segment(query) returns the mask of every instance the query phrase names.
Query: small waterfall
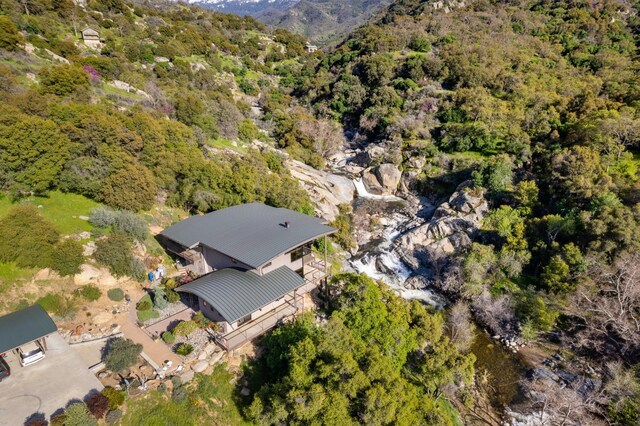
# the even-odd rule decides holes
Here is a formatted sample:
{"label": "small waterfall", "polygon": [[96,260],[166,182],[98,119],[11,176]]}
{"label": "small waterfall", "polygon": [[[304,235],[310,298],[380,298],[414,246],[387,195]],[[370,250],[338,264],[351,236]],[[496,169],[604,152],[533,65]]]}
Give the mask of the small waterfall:
{"label": "small waterfall", "polygon": [[359,273],[363,273],[376,280],[382,281],[404,298],[420,300],[436,308],[442,308],[446,303],[446,299],[433,290],[429,289],[408,289],[404,287],[405,282],[414,272],[405,264],[397,253],[392,247],[394,241],[403,234],[402,230],[407,228],[406,224],[414,220],[400,213],[393,213],[384,225],[382,238],[361,253],[350,260],[350,265],[353,270]]}
{"label": "small waterfall", "polygon": [[358,197],[368,199],[395,202],[403,201],[403,199],[399,197],[392,195],[378,195],[369,193],[366,188],[362,178],[352,179],[357,192]]}

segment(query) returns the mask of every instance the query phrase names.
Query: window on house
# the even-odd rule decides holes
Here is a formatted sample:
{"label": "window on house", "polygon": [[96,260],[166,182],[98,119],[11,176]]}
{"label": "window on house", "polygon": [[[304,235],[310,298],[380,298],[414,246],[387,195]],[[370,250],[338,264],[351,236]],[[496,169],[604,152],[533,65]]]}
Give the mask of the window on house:
{"label": "window on house", "polygon": [[237,326],[240,326],[249,322],[250,320],[251,322],[251,316],[250,314],[242,318],[237,321]]}
{"label": "window on house", "polygon": [[290,252],[291,260],[291,262],[295,262],[297,260],[301,259],[303,256],[303,248],[302,246],[295,249]]}

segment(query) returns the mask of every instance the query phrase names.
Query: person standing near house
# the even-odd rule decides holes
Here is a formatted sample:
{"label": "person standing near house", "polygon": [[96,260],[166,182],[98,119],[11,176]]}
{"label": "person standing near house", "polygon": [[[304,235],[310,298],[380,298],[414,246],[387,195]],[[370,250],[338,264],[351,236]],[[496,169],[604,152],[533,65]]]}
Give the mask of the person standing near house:
{"label": "person standing near house", "polygon": [[165,269],[163,265],[159,265],[157,269],[159,276],[161,280],[164,276],[165,274]]}

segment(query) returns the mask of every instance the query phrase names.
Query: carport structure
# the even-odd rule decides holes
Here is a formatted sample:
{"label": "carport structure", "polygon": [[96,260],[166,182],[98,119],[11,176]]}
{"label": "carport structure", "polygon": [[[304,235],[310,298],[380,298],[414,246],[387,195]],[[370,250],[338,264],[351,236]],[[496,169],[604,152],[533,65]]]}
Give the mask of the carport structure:
{"label": "carport structure", "polygon": [[57,331],[57,327],[50,317],[40,305],[34,305],[27,308],[0,317],[0,353],[8,352],[30,342],[37,341],[41,344],[42,348],[46,353],[47,347],[45,338]]}

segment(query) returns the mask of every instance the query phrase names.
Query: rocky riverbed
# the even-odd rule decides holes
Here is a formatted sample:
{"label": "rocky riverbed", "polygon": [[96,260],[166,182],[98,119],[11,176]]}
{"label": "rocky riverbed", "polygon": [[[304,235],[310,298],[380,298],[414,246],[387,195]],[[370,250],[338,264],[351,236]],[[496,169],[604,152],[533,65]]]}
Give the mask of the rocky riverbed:
{"label": "rocky riverbed", "polygon": [[394,162],[396,155],[380,146],[374,144],[364,148],[345,145],[329,162],[327,171],[319,171],[294,160],[288,160],[287,164],[293,176],[300,181],[318,207],[318,214],[331,221],[338,215],[338,204],[350,204],[353,208],[353,233],[357,244],[346,259],[345,267],[383,281],[405,298],[422,300],[438,308],[444,306],[448,301],[433,287],[434,265],[470,246],[473,236],[488,212],[488,205],[483,192],[472,188],[469,182],[462,183],[447,200],[434,200],[416,195],[409,189],[415,176],[414,168],[424,166],[424,157],[408,158],[402,171]]}

